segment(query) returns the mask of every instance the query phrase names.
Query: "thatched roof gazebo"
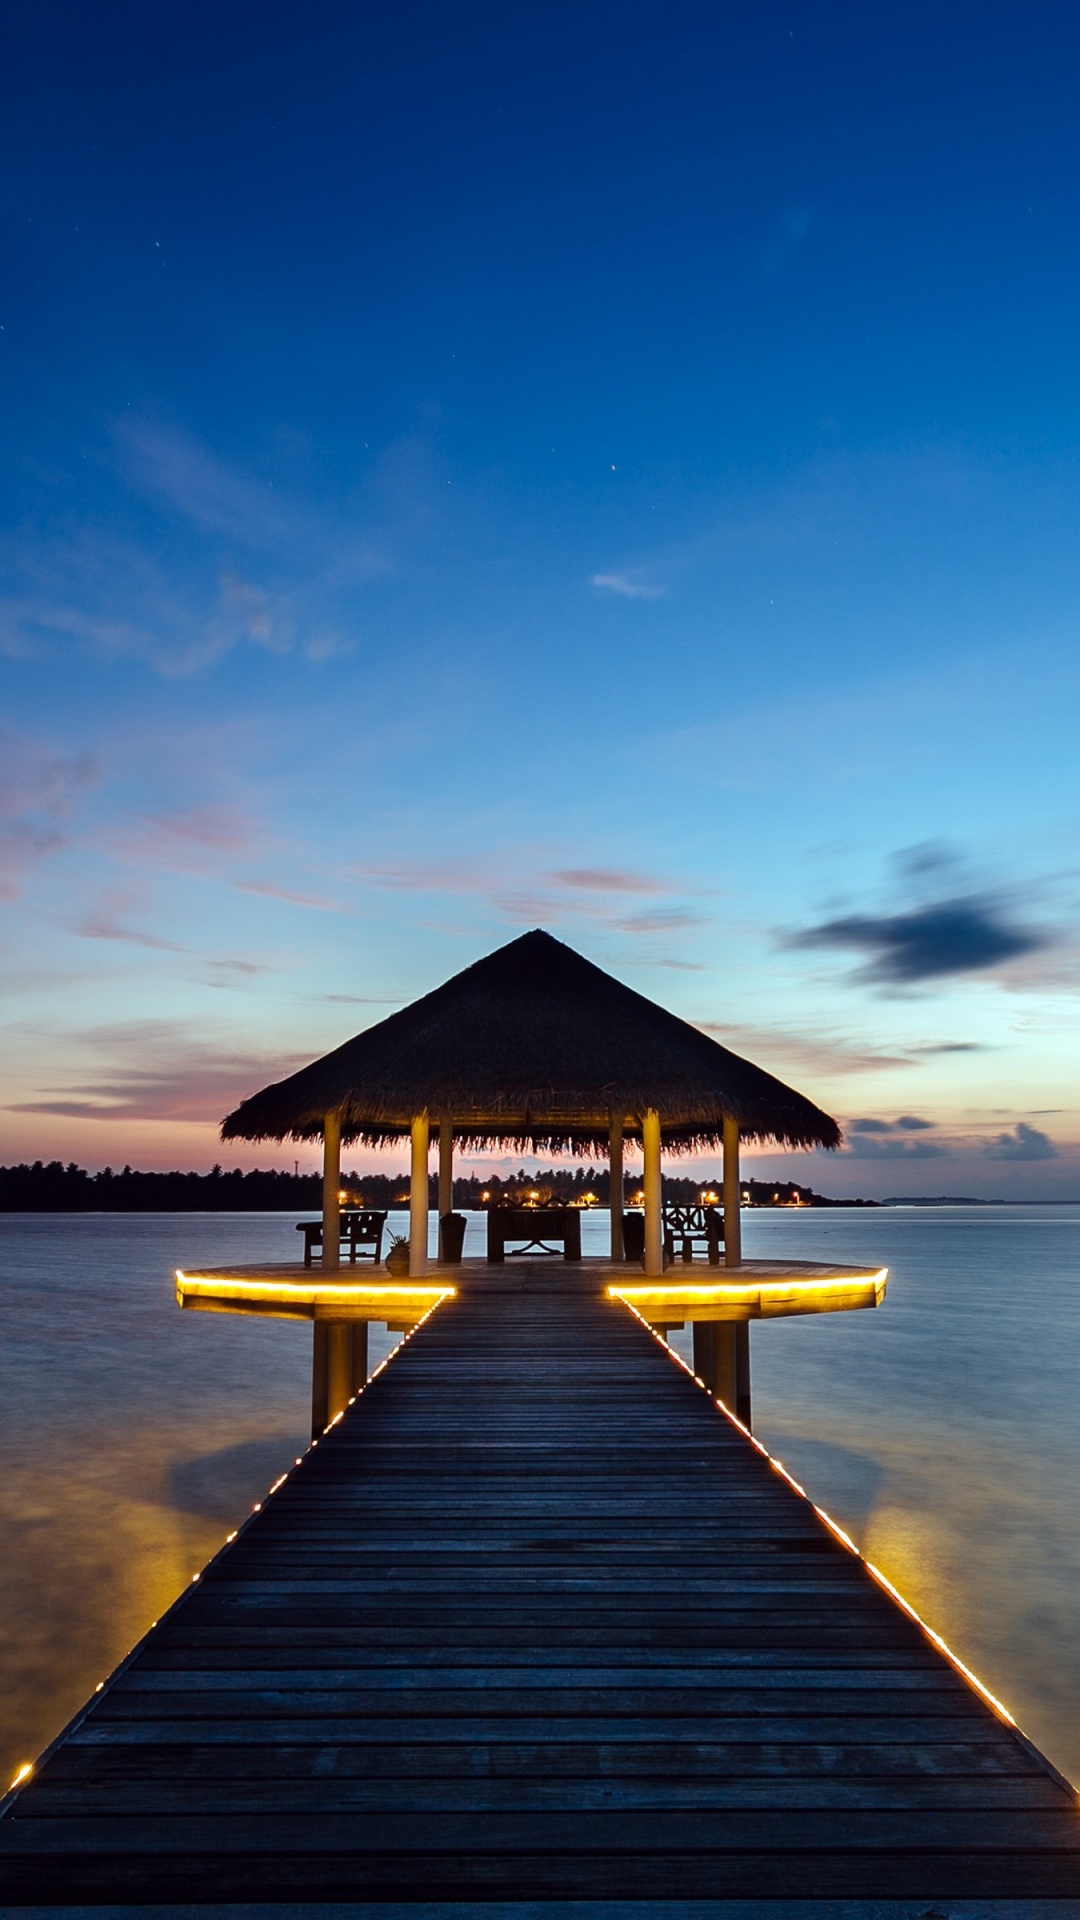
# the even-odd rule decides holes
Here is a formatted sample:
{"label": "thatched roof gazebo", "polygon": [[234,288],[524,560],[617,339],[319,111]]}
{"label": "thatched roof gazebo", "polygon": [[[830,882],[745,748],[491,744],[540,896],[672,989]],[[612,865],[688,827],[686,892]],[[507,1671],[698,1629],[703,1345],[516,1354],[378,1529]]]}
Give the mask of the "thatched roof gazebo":
{"label": "thatched roof gazebo", "polygon": [[341,1141],[381,1145],[408,1134],[412,1143],[410,1272],[419,1276],[427,1267],[429,1127],[437,1124],[440,1144],[439,1213],[450,1211],[453,1142],[610,1153],[612,1175],[612,1254],[622,1257],[622,1150],[624,1139],[641,1140],[645,1161],[646,1272],[661,1272],[660,1144],[677,1153],[724,1145],[726,1260],[739,1264],[739,1136],[796,1147],[836,1147],[842,1138],[836,1122],[801,1094],[623,984],[542,930],[525,934],[310,1065],[246,1099],[222,1124],[223,1139],[324,1139],[324,1264],[335,1264]]}

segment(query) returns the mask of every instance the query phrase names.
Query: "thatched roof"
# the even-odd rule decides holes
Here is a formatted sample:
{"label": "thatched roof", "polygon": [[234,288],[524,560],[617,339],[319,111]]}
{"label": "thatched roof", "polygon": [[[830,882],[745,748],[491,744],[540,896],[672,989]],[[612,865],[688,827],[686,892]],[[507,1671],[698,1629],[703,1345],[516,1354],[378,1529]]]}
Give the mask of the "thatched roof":
{"label": "thatched roof", "polygon": [[626,986],[542,930],[520,937],[310,1065],[246,1099],[222,1124],[222,1139],[309,1139],[321,1136],[324,1113],[340,1112],[343,1139],[378,1145],[407,1133],[414,1114],[453,1119],[456,1139],[549,1151],[563,1147],[587,1152],[606,1145],[611,1117],[624,1117],[631,1138],[645,1109],[659,1111],[666,1148],[685,1151],[719,1142],[725,1114],[734,1117],[747,1137],[795,1146],[838,1146],[841,1136],[837,1123],[802,1095]]}

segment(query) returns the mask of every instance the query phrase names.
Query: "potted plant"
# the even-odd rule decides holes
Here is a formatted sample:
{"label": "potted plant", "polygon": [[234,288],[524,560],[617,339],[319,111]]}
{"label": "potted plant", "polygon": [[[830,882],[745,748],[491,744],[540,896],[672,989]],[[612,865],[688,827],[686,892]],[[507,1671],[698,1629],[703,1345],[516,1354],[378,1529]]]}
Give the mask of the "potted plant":
{"label": "potted plant", "polygon": [[385,1260],[386,1269],[392,1274],[405,1277],[409,1271],[409,1241],[407,1236],[391,1234],[388,1250]]}

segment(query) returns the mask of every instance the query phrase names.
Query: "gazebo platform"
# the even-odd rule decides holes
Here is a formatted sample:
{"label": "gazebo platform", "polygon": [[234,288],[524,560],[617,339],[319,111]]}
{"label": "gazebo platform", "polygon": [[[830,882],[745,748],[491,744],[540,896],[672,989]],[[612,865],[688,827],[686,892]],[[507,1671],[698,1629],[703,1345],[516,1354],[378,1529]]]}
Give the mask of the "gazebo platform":
{"label": "gazebo platform", "polygon": [[619,1298],[651,1326],[663,1332],[693,1324],[694,1372],[749,1427],[751,1423],[749,1324],[755,1320],[874,1308],[884,1299],[888,1269],[812,1262],[749,1260],[732,1267],[676,1262],[661,1279],[645,1279],[640,1266],[598,1257],[575,1260],[510,1256],[504,1263],[475,1259],[431,1269],[424,1277],[393,1279],[381,1268],[342,1267],[329,1273],[300,1263],[266,1263],[176,1272],[176,1296],[181,1308],[205,1312],[255,1315],[313,1322],[312,1433],[318,1435],[366,1381],[368,1366],[367,1325],[382,1322],[395,1331],[408,1331],[442,1301],[458,1293],[476,1303],[542,1285],[547,1292]]}
{"label": "gazebo platform", "polygon": [[277,1912],[296,1920],[918,1920],[1074,1920],[1080,1912],[1080,1821],[1074,1792],[839,1531],[624,1304],[554,1262],[471,1271],[253,1513],[40,1760],[0,1817],[0,1907],[6,1916],[248,1920]]}
{"label": "gazebo platform", "polygon": [[732,1268],[676,1262],[661,1279],[645,1280],[640,1265],[596,1257],[570,1263],[557,1258],[541,1261],[510,1258],[504,1265],[473,1258],[445,1267],[433,1263],[424,1279],[393,1279],[382,1269],[343,1266],[331,1274],[300,1263],[262,1263],[176,1272],[176,1296],[180,1307],[199,1311],[252,1314],[300,1320],[353,1320],[401,1325],[414,1324],[451,1292],[481,1299],[487,1291],[504,1292],[517,1276],[523,1284],[535,1284],[538,1271],[560,1290],[618,1295],[653,1324],[754,1319],[877,1307],[885,1296],[888,1269],[803,1261],[747,1260]]}

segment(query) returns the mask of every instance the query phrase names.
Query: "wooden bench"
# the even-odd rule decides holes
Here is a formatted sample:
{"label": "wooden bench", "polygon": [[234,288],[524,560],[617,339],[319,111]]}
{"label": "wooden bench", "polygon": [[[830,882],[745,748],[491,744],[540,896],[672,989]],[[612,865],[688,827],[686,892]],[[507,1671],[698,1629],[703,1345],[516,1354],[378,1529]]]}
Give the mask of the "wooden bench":
{"label": "wooden bench", "polygon": [[[339,1219],[340,1245],[342,1252],[348,1247],[350,1261],[354,1263],[360,1258],[370,1258],[376,1266],[380,1263],[382,1235],[387,1216],[384,1211],[364,1210],[349,1210],[341,1213]],[[311,1267],[313,1252],[322,1250],[323,1222],[319,1220],[297,1223],[296,1229],[305,1235],[304,1266]]]}
{"label": "wooden bench", "polygon": [[[508,1254],[532,1257],[556,1254],[556,1248],[547,1244],[548,1241],[562,1241],[564,1260],[577,1262],[581,1257],[580,1209],[559,1207],[535,1208],[497,1207],[488,1211],[487,1256],[489,1262],[502,1263]],[[507,1241],[521,1241],[526,1243],[508,1248]]]}
{"label": "wooden bench", "polygon": [[720,1265],[724,1239],[723,1218],[718,1208],[707,1205],[671,1205],[663,1207],[663,1238],[665,1262],[675,1260],[678,1252],[683,1262],[692,1263],[695,1246],[704,1246],[710,1266]]}

